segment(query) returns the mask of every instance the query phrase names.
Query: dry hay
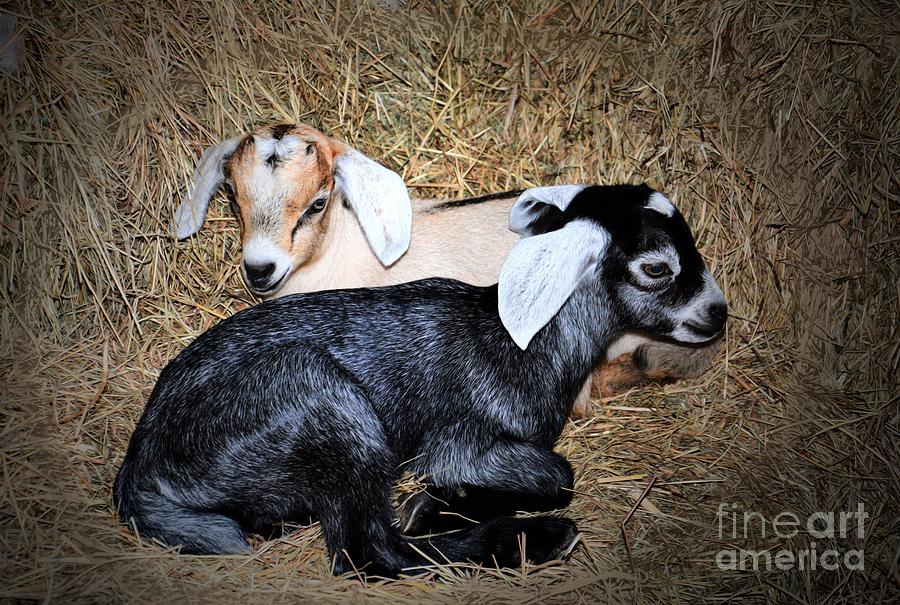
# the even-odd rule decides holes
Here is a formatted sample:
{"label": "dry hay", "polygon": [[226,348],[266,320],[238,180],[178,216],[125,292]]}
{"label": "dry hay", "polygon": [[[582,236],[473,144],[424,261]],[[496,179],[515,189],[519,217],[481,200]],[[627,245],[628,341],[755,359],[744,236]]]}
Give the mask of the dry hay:
{"label": "dry hay", "polygon": [[[25,31],[25,55],[18,73],[0,76],[2,94],[0,260],[2,352],[2,598],[105,601],[320,601],[367,600],[459,602],[878,602],[898,598],[898,517],[898,128],[898,8],[895,2],[676,2],[641,0],[409,3],[392,14],[369,1],[297,6],[285,0],[93,2],[62,0],[7,5]],[[570,424],[558,447],[576,466],[578,492],[570,510],[584,534],[568,563],[509,571],[444,566],[434,581],[415,580],[364,587],[350,578],[330,578],[318,527],[302,528],[244,558],[180,557],[135,537],[113,520],[110,483],[158,370],[198,333],[253,301],[235,272],[236,228],[220,201],[199,237],[176,244],[167,225],[201,150],[219,138],[270,121],[308,121],[400,171],[418,196],[458,196],[560,181],[650,182],[675,196],[732,303],[727,348],[704,378],[597,403],[597,418]],[[845,510],[861,499],[871,514],[863,539],[819,540],[817,548],[865,548],[865,571],[718,571],[713,558],[722,547],[806,549],[813,537],[719,539],[715,519],[720,502],[767,514]]]}

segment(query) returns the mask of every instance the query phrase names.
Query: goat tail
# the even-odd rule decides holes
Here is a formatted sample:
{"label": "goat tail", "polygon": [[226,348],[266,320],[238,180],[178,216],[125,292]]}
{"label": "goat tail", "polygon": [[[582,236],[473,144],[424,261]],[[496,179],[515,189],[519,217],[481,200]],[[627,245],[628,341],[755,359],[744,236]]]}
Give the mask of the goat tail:
{"label": "goat tail", "polygon": [[157,539],[167,545],[181,547],[182,554],[234,554],[248,552],[250,548],[243,531],[237,521],[225,515],[192,509],[155,490],[140,488],[130,477],[124,465],[114,483],[114,500],[120,520],[131,525],[140,536]]}

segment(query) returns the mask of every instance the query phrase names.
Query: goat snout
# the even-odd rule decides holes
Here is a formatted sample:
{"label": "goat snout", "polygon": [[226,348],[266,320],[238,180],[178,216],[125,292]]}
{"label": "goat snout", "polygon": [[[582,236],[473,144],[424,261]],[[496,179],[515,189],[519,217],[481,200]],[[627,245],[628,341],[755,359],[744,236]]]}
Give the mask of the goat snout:
{"label": "goat snout", "polygon": [[727,304],[722,302],[715,302],[706,306],[702,315],[684,323],[693,333],[704,339],[710,339],[720,334],[724,329],[727,317]]}
{"label": "goat snout", "polygon": [[275,263],[253,264],[244,263],[244,267],[249,285],[255,288],[265,289],[269,282],[274,272],[276,266]]}
{"label": "goat snout", "polygon": [[244,244],[244,259],[242,265],[242,272],[245,283],[256,294],[262,296],[268,296],[277,290],[291,271],[291,262],[289,256],[266,238],[255,238]]}
{"label": "goat snout", "polygon": [[706,326],[708,330],[718,333],[724,329],[727,317],[727,304],[723,302],[718,302],[709,305],[706,310]]}
{"label": "goat snout", "polygon": [[284,280],[287,272],[279,273],[277,270],[278,265],[275,263],[268,263],[252,264],[245,262],[243,265],[245,281],[250,289],[256,294],[261,296],[265,296],[275,291]]}

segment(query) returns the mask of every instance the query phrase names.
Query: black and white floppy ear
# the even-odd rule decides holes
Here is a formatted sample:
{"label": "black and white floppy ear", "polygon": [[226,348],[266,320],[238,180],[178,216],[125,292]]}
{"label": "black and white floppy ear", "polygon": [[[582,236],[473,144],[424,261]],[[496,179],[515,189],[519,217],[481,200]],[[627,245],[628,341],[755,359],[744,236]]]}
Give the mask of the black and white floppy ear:
{"label": "black and white floppy ear", "polygon": [[510,230],[524,237],[546,232],[548,227],[555,222],[575,197],[584,189],[587,185],[560,185],[529,188],[521,194],[510,211],[509,224]]}
{"label": "black and white floppy ear", "polygon": [[238,136],[226,140],[205,150],[197,167],[194,172],[192,184],[176,212],[173,225],[177,239],[181,240],[190,237],[200,229],[205,219],[209,203],[224,181],[224,165],[237,146],[242,137]]}
{"label": "black and white floppy ear", "polygon": [[530,188],[521,194],[510,211],[509,228],[523,237],[513,248],[504,263],[498,283],[499,309],[501,320],[518,346],[524,350],[536,333],[552,319],[573,292],[579,281],[604,253],[608,240],[608,234],[598,226],[584,220],[574,220],[562,228],[550,231],[557,223],[574,198],[585,189],[586,185],[560,185]]}
{"label": "black and white floppy ear", "polygon": [[412,210],[407,188],[399,175],[351,148],[347,148],[334,159],[334,171],[335,187],[354,211],[370,246],[382,264],[387,267],[397,261],[409,248],[411,232]]}
{"label": "black and white floppy ear", "polygon": [[498,304],[501,321],[518,346],[524,351],[536,333],[552,319],[571,295],[584,275],[594,268],[604,254],[609,242],[609,235],[603,228],[587,220],[574,220],[557,230],[520,239],[510,252],[501,270],[498,286]]}

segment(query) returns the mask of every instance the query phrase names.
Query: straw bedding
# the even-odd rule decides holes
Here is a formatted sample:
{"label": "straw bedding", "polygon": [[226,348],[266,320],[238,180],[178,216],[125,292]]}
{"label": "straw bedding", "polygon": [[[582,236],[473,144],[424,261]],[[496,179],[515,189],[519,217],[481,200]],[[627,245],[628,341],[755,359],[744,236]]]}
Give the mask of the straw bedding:
{"label": "straw bedding", "polygon": [[[677,2],[644,0],[403,2],[394,12],[374,2],[194,1],[89,2],[3,2],[24,30],[24,55],[17,73],[0,75],[2,217],[0,221],[0,323],[3,372],[0,417],[0,598],[60,601],[191,601],[592,602],[885,603],[900,596],[898,433],[898,184],[900,80],[896,2]],[[557,182],[647,182],[671,194],[694,228],[703,252],[732,304],[726,347],[703,378],[596,402],[596,418],[570,423],[557,447],[577,469],[576,495],[570,511],[583,533],[568,562],[509,571],[442,565],[428,578],[364,586],[352,578],[332,578],[316,525],[259,545],[252,557],[182,557],[139,539],[114,520],[110,484],[158,371],[189,342],[212,324],[255,302],[240,283],[236,224],[219,198],[201,235],[185,243],[175,242],[168,223],[204,145],[271,121],[306,121],[348,142],[402,174],[416,196],[450,198]],[[863,538],[774,537],[755,529],[745,538],[719,535],[716,513],[722,503],[767,515],[849,510],[860,500],[869,513]],[[804,550],[817,541],[816,549],[864,549],[865,569],[720,571],[714,558],[724,548]]]}

